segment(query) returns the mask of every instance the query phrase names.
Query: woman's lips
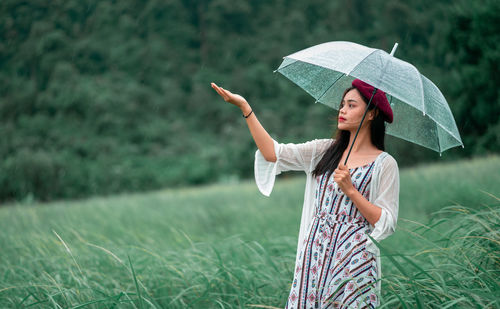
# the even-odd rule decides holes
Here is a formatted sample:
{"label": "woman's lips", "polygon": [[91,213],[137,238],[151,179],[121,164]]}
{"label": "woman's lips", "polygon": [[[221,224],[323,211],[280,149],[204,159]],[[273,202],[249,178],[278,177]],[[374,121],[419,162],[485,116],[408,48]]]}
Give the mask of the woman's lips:
{"label": "woman's lips", "polygon": [[341,122],[345,121],[345,118],[341,117],[339,117],[339,122]]}

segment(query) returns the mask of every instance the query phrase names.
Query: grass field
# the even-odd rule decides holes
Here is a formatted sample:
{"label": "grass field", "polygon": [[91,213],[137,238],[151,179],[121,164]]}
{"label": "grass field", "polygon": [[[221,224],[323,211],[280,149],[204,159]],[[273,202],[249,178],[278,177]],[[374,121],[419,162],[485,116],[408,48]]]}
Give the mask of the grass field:
{"label": "grass field", "polygon": [[[239,183],[160,191],[141,194],[128,194],[77,201],[42,204],[16,204],[0,208],[0,308],[227,308],[284,307],[291,282],[305,182],[305,177],[295,173],[292,177],[279,176],[271,197],[265,197],[259,193],[253,180]],[[499,308],[500,222],[499,216],[500,176],[500,155],[400,170],[401,187],[398,226],[395,234],[382,242],[382,274],[388,278],[382,282],[382,304],[389,308],[489,307]]]}

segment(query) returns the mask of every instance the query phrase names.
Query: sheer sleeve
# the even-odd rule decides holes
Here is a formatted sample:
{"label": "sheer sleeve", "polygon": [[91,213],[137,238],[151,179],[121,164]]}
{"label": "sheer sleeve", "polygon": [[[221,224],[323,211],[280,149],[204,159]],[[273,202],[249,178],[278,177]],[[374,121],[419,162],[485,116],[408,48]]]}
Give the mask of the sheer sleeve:
{"label": "sheer sleeve", "polygon": [[[370,236],[374,238],[376,241],[380,241],[393,234],[396,228],[399,205],[399,189],[400,185],[399,180],[399,169],[396,161],[392,156],[388,156],[380,163],[382,164],[378,178],[378,184],[375,199],[372,203],[382,209],[380,218],[375,224]],[[366,246],[368,251],[375,252],[376,246],[369,238]]]}
{"label": "sheer sleeve", "polygon": [[256,151],[254,169],[256,183],[261,193],[266,196],[269,196],[273,188],[275,180],[275,176],[287,171],[300,171],[311,172],[315,167],[318,156],[322,155],[327,148],[335,140],[329,139],[317,139],[299,144],[287,143],[289,144],[282,144],[277,142],[273,139],[276,158],[276,162],[271,162],[267,161],[259,150]]}

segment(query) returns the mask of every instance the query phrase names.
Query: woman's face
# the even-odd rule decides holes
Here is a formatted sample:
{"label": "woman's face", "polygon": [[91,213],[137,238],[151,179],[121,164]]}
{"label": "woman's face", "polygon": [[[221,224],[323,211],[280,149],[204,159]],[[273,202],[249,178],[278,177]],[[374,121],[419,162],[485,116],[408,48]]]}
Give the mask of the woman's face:
{"label": "woman's face", "polygon": [[[353,89],[348,91],[341,102],[338,117],[338,129],[356,132],[364,113],[367,106],[357,89]],[[362,129],[367,127],[373,118],[373,110],[368,112],[364,119]]]}

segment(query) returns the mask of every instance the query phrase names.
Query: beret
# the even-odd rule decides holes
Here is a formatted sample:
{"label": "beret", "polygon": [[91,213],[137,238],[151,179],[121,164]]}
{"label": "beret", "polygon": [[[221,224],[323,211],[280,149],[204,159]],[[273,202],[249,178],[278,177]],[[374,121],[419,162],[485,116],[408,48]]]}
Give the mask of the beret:
{"label": "beret", "polygon": [[[393,123],[393,113],[390,105],[385,94],[382,90],[378,89],[373,97],[372,102],[375,106],[377,106],[384,115],[384,120],[389,123]],[[366,83],[359,79],[353,79],[352,85],[367,99],[371,98],[374,88],[374,87]]]}

